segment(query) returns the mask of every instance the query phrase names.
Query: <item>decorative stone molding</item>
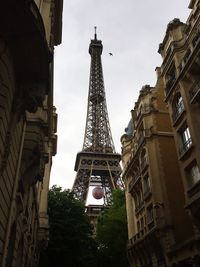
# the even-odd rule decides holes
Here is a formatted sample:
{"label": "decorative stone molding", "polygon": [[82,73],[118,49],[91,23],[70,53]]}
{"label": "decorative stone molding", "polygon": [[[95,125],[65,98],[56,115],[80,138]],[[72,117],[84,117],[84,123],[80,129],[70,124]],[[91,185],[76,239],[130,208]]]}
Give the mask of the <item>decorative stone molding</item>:
{"label": "decorative stone molding", "polygon": [[48,153],[44,152],[41,148],[40,145],[36,145],[33,149],[29,150],[29,156],[26,160],[26,168],[23,174],[23,178],[27,183],[31,185],[36,184],[37,181],[42,181],[44,176],[44,174],[45,164],[48,163],[49,157]]}
{"label": "decorative stone molding", "polygon": [[47,91],[45,83],[42,81],[37,81],[39,82],[26,83],[21,86],[23,94],[23,98],[24,108],[25,110],[31,113],[35,113],[37,111],[38,107],[42,107],[43,106],[43,102],[45,98],[46,92]]}

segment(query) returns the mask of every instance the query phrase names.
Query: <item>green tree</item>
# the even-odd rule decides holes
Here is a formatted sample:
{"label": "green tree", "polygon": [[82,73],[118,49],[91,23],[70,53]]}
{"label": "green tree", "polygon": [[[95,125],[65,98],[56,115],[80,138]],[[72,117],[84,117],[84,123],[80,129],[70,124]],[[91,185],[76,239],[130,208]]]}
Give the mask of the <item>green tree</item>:
{"label": "green tree", "polygon": [[124,267],[128,266],[127,256],[126,251],[126,246],[128,237],[127,234],[127,222],[125,202],[125,195],[124,191],[118,189],[113,192],[111,202],[109,208],[106,209],[98,219],[97,230],[97,234],[96,239],[99,245],[98,248],[98,261],[99,267],[109,266],[118,267]]}
{"label": "green tree", "polygon": [[61,267],[92,267],[96,266],[96,250],[97,248],[95,240],[91,236],[91,227],[87,216],[85,213],[85,209],[83,204],[74,198],[72,193],[68,190],[63,190],[63,192],[61,187],[53,186],[49,192],[48,206],[48,210],[50,229],[50,238],[47,250],[41,255],[40,266],[45,267],[45,266],[52,267],[58,266]]}

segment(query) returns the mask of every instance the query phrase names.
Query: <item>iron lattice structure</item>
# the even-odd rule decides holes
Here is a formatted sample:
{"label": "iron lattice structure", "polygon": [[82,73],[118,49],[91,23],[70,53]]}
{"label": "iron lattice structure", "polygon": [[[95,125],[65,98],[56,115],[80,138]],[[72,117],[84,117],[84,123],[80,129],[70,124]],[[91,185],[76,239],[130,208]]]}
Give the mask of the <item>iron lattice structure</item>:
{"label": "iron lattice structure", "polygon": [[120,162],[121,158],[121,155],[115,152],[115,150],[110,128],[107,109],[102,67],[101,56],[103,50],[103,46],[101,41],[97,39],[96,31],[94,37],[91,41],[89,48],[89,53],[91,56],[90,79],[89,83],[88,104],[85,132],[84,141],[82,151],[77,154],[75,166],[75,170],[77,173],[72,190],[77,198],[82,201],[86,202],[89,189],[90,186],[95,186],[99,185],[103,187],[104,191],[104,204],[106,205],[113,189],[122,185],[120,176],[121,172]]}

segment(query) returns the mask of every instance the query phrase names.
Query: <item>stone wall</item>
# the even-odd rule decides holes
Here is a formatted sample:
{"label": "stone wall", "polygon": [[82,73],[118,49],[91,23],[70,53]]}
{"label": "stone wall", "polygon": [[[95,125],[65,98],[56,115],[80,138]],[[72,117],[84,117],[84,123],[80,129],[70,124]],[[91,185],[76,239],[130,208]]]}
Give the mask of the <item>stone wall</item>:
{"label": "stone wall", "polygon": [[[38,266],[40,251],[45,248],[48,242],[48,221],[47,208],[48,190],[52,160],[52,156],[56,154],[57,138],[55,134],[56,130],[57,117],[53,103],[53,86],[52,82],[53,78],[53,49],[54,43],[50,43],[51,27],[52,27],[53,1],[48,1],[49,7],[49,13],[42,19],[40,11],[33,1],[26,3],[22,1],[18,4],[11,0],[0,4],[0,93],[0,267],[25,267],[27,266],[34,267]],[[48,31],[46,37],[45,30],[48,25]]]}

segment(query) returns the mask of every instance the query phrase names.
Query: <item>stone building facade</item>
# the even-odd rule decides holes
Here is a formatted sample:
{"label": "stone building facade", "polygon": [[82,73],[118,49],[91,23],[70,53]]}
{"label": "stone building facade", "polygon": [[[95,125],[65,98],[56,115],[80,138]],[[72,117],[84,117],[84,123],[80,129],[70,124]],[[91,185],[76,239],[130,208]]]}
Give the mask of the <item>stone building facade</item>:
{"label": "stone building facade", "polygon": [[39,0],[21,1],[8,0],[1,2],[0,7],[0,266],[5,267],[13,266],[14,267],[37,266],[41,249],[45,247],[48,241],[48,231],[47,198],[52,157],[56,154],[57,139],[56,132],[57,116],[53,101],[53,60],[54,46],[60,44],[61,40],[62,10],[62,0],[54,1]]}
{"label": "stone building facade", "polygon": [[181,171],[185,194],[185,206],[195,221],[198,227],[200,227],[200,120],[199,116],[200,112],[200,32],[200,1],[191,1],[190,6],[189,6],[192,10],[186,23],[182,23],[177,19],[175,19],[168,25],[165,37],[159,48],[159,51],[163,58],[163,63],[161,67],[161,74],[165,83],[165,101],[168,105],[174,134],[178,158]]}
{"label": "stone building facade", "polygon": [[200,147],[199,129],[200,123],[199,113],[200,105],[200,90],[199,81],[200,61],[199,56],[200,51],[199,12],[200,0],[191,0],[189,6],[191,12],[187,22],[183,23],[176,18],[168,24],[166,33],[163,41],[159,48],[163,61],[161,67],[157,68],[157,82],[155,87],[144,86],[140,92],[139,97],[131,113],[132,117],[125,134],[121,137],[122,147],[123,179],[125,183],[129,241],[127,248],[130,265],[135,267],[166,266],[190,267],[195,266],[200,266],[200,238],[199,227],[200,211],[199,207],[200,185],[200,163],[199,159]]}

